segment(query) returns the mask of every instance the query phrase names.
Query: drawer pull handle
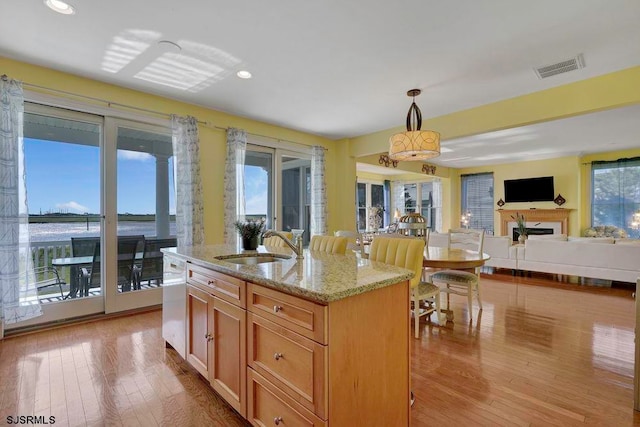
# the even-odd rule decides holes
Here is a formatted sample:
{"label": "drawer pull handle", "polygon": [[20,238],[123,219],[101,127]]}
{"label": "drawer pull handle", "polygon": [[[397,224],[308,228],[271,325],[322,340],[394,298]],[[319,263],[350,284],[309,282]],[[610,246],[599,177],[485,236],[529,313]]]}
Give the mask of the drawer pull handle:
{"label": "drawer pull handle", "polygon": [[277,313],[283,310],[283,307],[281,306],[275,305],[273,308],[274,313]]}
{"label": "drawer pull handle", "polygon": [[274,359],[277,361],[281,359],[282,358],[284,358],[284,355],[281,353],[275,353],[274,355]]}
{"label": "drawer pull handle", "polygon": [[283,418],[280,416],[274,418],[274,424],[276,425],[280,425],[281,422],[283,422]]}
{"label": "drawer pull handle", "polygon": [[205,335],[205,340],[206,338],[208,342],[212,341],[213,340],[213,336],[212,335],[208,333],[208,334]]}
{"label": "drawer pull handle", "polygon": [[215,285],[216,281],[214,280],[208,280],[208,285]]}

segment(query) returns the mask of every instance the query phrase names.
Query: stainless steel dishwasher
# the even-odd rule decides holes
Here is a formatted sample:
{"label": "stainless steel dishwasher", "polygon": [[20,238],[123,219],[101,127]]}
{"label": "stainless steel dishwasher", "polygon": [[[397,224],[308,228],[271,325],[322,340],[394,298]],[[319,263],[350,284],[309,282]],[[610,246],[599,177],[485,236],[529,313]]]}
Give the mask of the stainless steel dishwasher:
{"label": "stainless steel dishwasher", "polygon": [[163,251],[163,290],[162,329],[162,336],[166,343],[173,347],[184,359],[186,356],[186,261],[182,260],[166,251]]}

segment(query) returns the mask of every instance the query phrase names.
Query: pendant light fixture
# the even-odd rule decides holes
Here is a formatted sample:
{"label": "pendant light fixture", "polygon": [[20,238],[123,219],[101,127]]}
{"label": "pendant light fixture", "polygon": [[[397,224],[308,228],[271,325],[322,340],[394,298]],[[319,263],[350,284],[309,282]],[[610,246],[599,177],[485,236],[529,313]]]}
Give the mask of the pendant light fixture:
{"label": "pendant light fixture", "polygon": [[394,160],[403,161],[420,161],[431,158],[436,157],[440,155],[440,133],[428,130],[421,130],[422,122],[421,112],[415,102],[415,97],[421,93],[421,89],[412,89],[407,92],[408,96],[413,97],[413,101],[407,114],[406,123],[406,131],[394,134],[390,139],[389,157]]}

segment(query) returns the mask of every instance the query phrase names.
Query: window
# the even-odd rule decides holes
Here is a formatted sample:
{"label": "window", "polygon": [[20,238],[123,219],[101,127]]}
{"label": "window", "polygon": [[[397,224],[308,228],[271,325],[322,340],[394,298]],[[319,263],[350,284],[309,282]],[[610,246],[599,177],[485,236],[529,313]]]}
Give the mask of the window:
{"label": "window", "polygon": [[408,183],[404,184],[404,209],[399,209],[405,214],[413,212],[417,212],[425,218],[428,228],[432,230],[436,230],[436,226],[438,207],[436,206],[434,194],[440,182],[428,181],[430,182]]}
{"label": "window", "polygon": [[603,225],[611,225],[625,229],[630,235],[633,231],[630,226],[631,219],[634,212],[640,208],[640,157],[629,159],[622,159],[615,161],[601,161],[592,163],[592,226]]}
{"label": "window", "polygon": [[389,195],[388,185],[378,182],[357,182],[357,227],[359,231],[371,230],[375,228],[372,224],[369,215],[368,208],[374,207],[381,208],[375,215],[379,218],[379,222],[383,227],[388,225],[388,216],[384,214],[389,212]]}
{"label": "window", "polygon": [[494,208],[493,204],[494,186],[493,173],[461,175],[461,213],[469,216],[469,227],[475,229],[484,229],[487,234],[494,234]]}

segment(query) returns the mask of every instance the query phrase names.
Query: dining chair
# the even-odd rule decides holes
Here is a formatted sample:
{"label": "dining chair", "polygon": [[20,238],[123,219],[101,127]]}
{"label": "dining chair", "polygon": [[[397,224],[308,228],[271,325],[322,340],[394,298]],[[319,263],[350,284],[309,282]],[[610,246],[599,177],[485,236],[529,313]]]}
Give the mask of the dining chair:
{"label": "dining chair", "polygon": [[422,238],[399,237],[385,237],[377,236],[372,243],[368,259],[394,265],[414,271],[414,276],[410,281],[411,292],[410,297],[413,306],[412,311],[414,315],[414,337],[419,339],[419,318],[435,312],[438,325],[440,321],[440,289],[432,283],[421,281],[422,275],[425,243]]}
{"label": "dining chair", "polygon": [[339,230],[334,232],[334,236],[341,237],[347,237],[347,250],[351,250],[362,253],[363,245],[359,243],[363,242],[362,241],[361,234],[358,232],[347,230]]}
{"label": "dining chair", "polygon": [[[470,321],[473,320],[472,306],[474,293],[478,302],[479,310],[482,310],[480,283],[480,275],[481,267],[476,267],[473,272],[469,271],[455,270],[440,270],[430,275],[430,279],[432,283],[439,286],[441,291],[447,293],[447,310],[450,310],[450,294],[454,294],[468,297],[467,298],[469,317]],[[448,233],[448,249],[470,249],[482,254],[485,233],[484,230],[469,229],[450,229]]]}
{"label": "dining chair", "polygon": [[163,255],[160,249],[167,247],[175,247],[177,244],[177,238],[167,238],[165,239],[145,239],[144,249],[142,259],[139,265],[134,265],[134,273],[133,288],[137,290],[141,288],[141,282],[146,282],[150,285],[153,280],[158,286],[162,283],[163,273]]}
{"label": "dining chair", "polygon": [[[271,236],[269,237],[263,238],[262,244],[263,246],[280,247],[287,247],[283,240],[280,237],[276,236]],[[281,234],[288,238],[291,242],[293,239],[293,234],[294,233],[290,232],[281,231],[280,234]]]}
{"label": "dining chair", "polygon": [[308,247],[309,251],[318,251],[335,254],[345,254],[347,246],[347,237],[335,236],[316,235],[312,237]]}

